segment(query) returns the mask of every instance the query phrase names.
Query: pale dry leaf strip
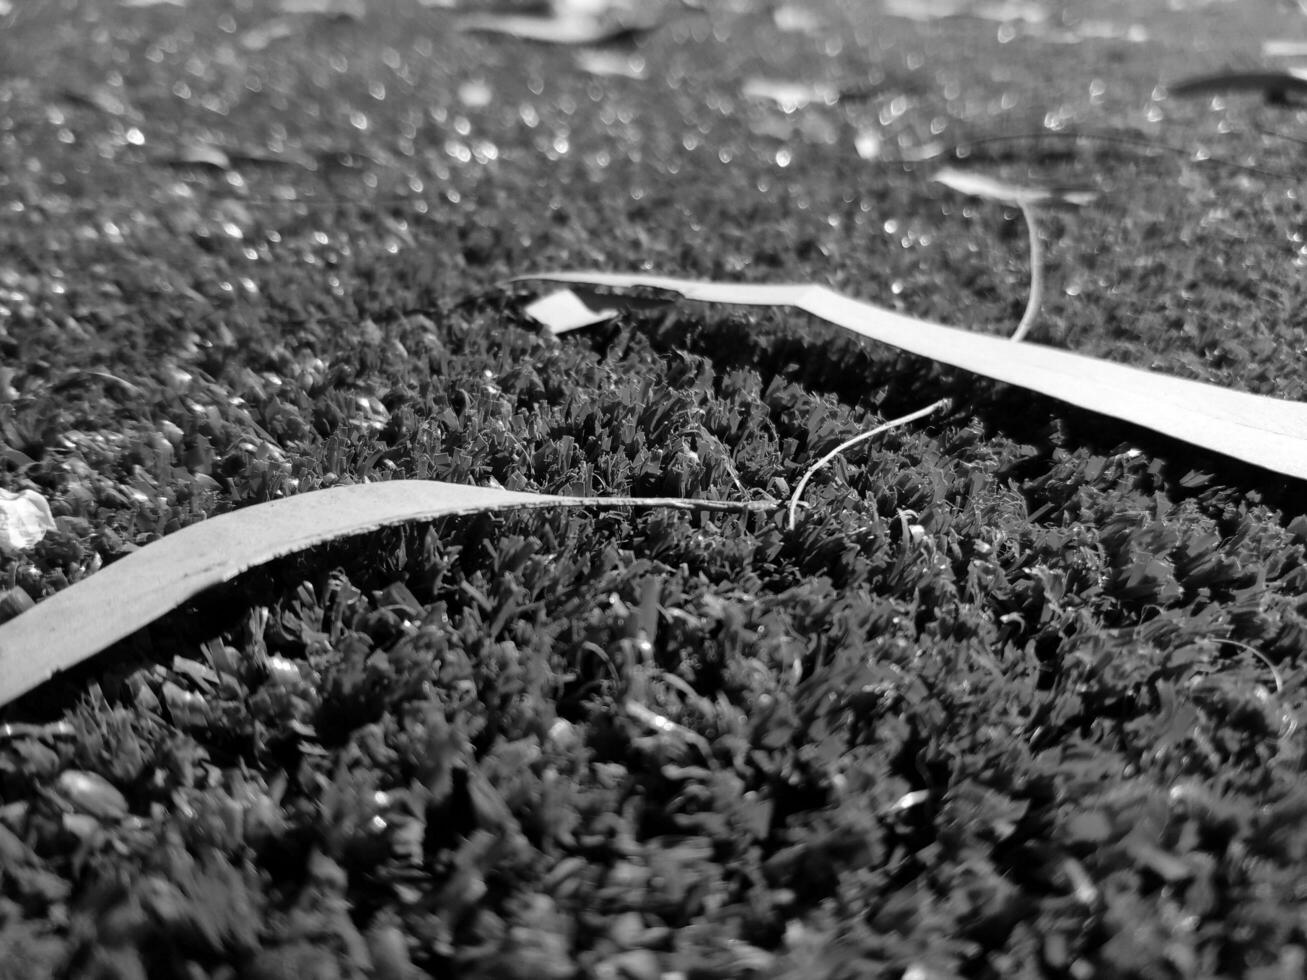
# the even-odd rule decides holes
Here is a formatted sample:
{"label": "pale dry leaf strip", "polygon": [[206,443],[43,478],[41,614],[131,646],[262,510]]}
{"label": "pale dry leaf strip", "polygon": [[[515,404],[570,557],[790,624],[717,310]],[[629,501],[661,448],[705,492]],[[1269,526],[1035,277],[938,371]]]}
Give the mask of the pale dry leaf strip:
{"label": "pale dry leaf strip", "polygon": [[1221,387],[1032,343],[1015,344],[1005,338],[976,333],[908,316],[842,295],[822,286],[807,284],[755,285],[597,272],[557,272],[517,276],[515,281],[540,281],[624,290],[638,288],[654,289],[695,302],[756,307],[791,307],[868,338],[935,361],[1051,397],[1077,407],[1134,424],[1187,443],[1297,479],[1307,479],[1307,404]]}
{"label": "pale dry leaf strip", "polygon": [[320,490],[262,504],[204,520],[159,539],[60,592],[0,626],[0,707],[138,630],[207,589],[223,583],[260,564],[337,539],[403,523],[434,520],[445,516],[524,508],[571,507],[610,508],[659,507],[688,510],[751,511],[773,507],[773,502],[745,503],[677,498],[601,498],[528,493],[433,481],[401,480]]}
{"label": "pale dry leaf strip", "polygon": [[1100,194],[1095,188],[1079,185],[1062,185],[1031,183],[1019,184],[976,171],[950,167],[945,167],[935,173],[931,179],[961,193],[1019,206],[1026,205],[1062,205],[1074,207],[1086,206],[1096,201]]}

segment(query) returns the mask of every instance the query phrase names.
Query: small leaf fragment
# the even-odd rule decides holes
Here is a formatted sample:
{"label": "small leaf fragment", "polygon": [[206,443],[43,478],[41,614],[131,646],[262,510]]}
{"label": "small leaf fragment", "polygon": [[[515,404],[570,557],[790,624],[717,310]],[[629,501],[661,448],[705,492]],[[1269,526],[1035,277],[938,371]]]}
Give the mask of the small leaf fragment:
{"label": "small leaf fragment", "polygon": [[543,325],[552,333],[557,334],[606,322],[616,316],[618,311],[612,308],[592,309],[571,289],[562,289],[536,300],[525,308],[525,312]]}
{"label": "small leaf fragment", "polygon": [[1083,186],[1065,186],[1019,185],[983,173],[951,167],[945,167],[935,173],[931,179],[961,193],[1014,205],[1058,204],[1076,206],[1085,206],[1096,200],[1099,194],[1095,189]]}
{"label": "small leaf fragment", "polygon": [[744,82],[741,92],[747,98],[774,102],[786,113],[794,112],[811,104],[832,105],[839,101],[841,93],[836,87],[827,84],[772,80],[754,76]]}
{"label": "small leaf fragment", "polygon": [[469,14],[459,19],[457,27],[460,32],[503,36],[536,43],[569,46],[597,45],[631,41],[656,29],[660,25],[655,22],[635,22],[619,16],[608,16],[581,9],[566,9],[555,16],[540,16],[513,14]]}
{"label": "small leaf fragment", "polygon": [[22,552],[31,548],[56,527],[48,502],[35,490],[26,490],[15,492],[0,490],[0,549]]}
{"label": "small leaf fragment", "polygon": [[580,70],[597,77],[626,78],[633,80],[644,80],[647,76],[647,65],[645,59],[638,55],[628,55],[613,51],[591,49],[587,48],[576,52],[573,59]]}

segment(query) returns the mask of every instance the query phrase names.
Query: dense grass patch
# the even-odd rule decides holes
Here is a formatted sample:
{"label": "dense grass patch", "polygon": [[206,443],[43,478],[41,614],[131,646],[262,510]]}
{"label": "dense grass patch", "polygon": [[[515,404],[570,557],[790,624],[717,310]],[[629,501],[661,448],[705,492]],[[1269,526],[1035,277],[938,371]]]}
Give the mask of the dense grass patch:
{"label": "dense grass patch", "polygon": [[[273,16],[261,3],[131,9],[92,3],[14,4],[0,42],[0,485],[46,495],[60,526],[29,553],[0,555],[0,587],[39,600],[164,534],[219,512],[343,482],[420,477],[549,492],[783,499],[812,461],[874,423],[951,395],[953,410],[857,451],[816,478],[797,529],[776,515],[539,513],[458,519],[350,539],[247,575],[8,708],[0,733],[0,976],[139,977],[1048,977],[1295,976],[1307,954],[1302,887],[1307,528],[1299,485],[1039,398],[871,346],[791,315],[656,308],[560,341],[544,336],[496,281],[517,272],[575,266],[768,281],[814,280],[924,317],[1006,333],[1025,306],[1025,233],[1018,212],[962,200],[898,158],[930,141],[975,143],[966,160],[1005,174],[1096,180],[1103,203],[1047,222],[1051,296],[1034,339],[1266,394],[1302,398],[1301,225],[1294,144],[1256,132],[1302,124],[1304,115],[1250,103],[1175,105],[1153,87],[1190,70],[1255,59],[1261,39],[1303,30],[1287,5],[1050,4],[1050,32],[1094,20],[1143,33],[1063,44],[1032,29],[967,18],[920,23],[884,17],[875,4],[814,5],[826,26],[812,35],[780,32],[763,8],[684,13],[640,45],[646,80],[587,76],[566,52],[456,35],[449,11],[393,1],[351,18],[301,18],[292,36],[254,50],[246,34]],[[867,97],[786,115],[739,95],[751,74],[862,86]],[[1117,143],[977,139],[1049,130],[1115,128],[1260,168],[1255,172]],[[231,169],[181,159],[201,139],[229,154]],[[873,129],[884,159],[861,161],[853,139]]]}

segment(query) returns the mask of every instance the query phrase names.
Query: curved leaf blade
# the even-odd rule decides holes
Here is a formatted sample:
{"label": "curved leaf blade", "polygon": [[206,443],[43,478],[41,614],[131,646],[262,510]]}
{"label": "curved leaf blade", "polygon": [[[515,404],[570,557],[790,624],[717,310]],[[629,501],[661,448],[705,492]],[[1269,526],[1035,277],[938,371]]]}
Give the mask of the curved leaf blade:
{"label": "curved leaf blade", "polygon": [[746,510],[762,505],[676,498],[602,498],[549,495],[422,480],[399,480],[319,490],[249,507],[205,520],[162,538],[47,599],[0,627],[0,707],[152,622],[207,589],[223,583],[258,565],[333,540],[407,522],[511,508],[576,507],[666,507],[705,510]]}
{"label": "curved leaf blade", "polygon": [[1031,343],[1021,343],[917,319],[843,296],[825,287],[813,285],[747,285],[642,275],[562,272],[516,276],[513,281],[541,281],[625,289],[655,289],[698,302],[742,306],[791,307],[861,335],[920,356],[1036,392],[1097,413],[1145,427],[1171,437],[1296,479],[1307,479],[1307,404],[1237,391]]}

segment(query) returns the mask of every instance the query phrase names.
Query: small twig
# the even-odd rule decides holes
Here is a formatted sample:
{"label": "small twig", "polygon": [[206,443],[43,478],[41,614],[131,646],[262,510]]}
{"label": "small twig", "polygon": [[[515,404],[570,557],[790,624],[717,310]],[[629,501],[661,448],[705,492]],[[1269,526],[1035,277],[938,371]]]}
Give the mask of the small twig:
{"label": "small twig", "polygon": [[803,491],[815,473],[845,451],[880,434],[918,420],[941,409],[946,409],[951,406],[951,399],[946,397],[916,411],[890,421],[858,435],[840,444],[829,452],[803,474],[790,500],[788,508],[788,527],[791,531],[797,526],[797,512]]}
{"label": "small twig", "polygon": [[1019,207],[1027,225],[1030,247],[1031,280],[1028,302],[1024,313],[1016,329],[1010,339],[1015,342],[1024,340],[1031,328],[1042,302],[1043,282],[1043,248],[1036,221],[1036,216],[1033,205],[1019,201]]}
{"label": "small twig", "polygon": [[1251,654],[1262,662],[1271,673],[1277,694],[1283,694],[1285,685],[1279,670],[1275,664],[1263,653],[1248,643],[1230,638],[1214,638],[1217,643],[1229,645],[1243,650]]}

